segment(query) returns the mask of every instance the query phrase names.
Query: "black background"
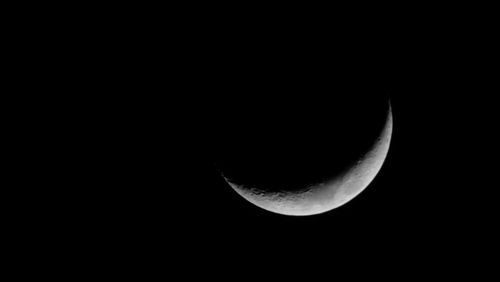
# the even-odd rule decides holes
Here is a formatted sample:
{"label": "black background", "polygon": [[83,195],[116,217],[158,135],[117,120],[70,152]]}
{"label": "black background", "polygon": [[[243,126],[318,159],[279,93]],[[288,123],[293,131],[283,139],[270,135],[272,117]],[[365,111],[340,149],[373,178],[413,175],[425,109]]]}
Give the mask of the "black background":
{"label": "black background", "polygon": [[[456,68],[462,63],[448,47],[439,45],[439,39],[422,41],[405,38],[390,40],[384,37],[375,37],[345,45],[331,39],[324,42],[309,41],[305,44],[278,39],[251,39],[241,36],[244,42],[226,39],[209,49],[205,45],[185,44],[174,48],[168,61],[160,68],[134,70],[131,76],[117,76],[119,88],[125,90],[107,105],[120,111],[114,119],[125,135],[116,139],[119,143],[110,144],[113,164],[119,163],[119,169],[110,168],[116,176],[102,188],[104,192],[102,201],[105,211],[97,221],[114,236],[109,240],[115,244],[124,238],[140,248],[143,243],[154,249],[160,246],[181,255],[200,257],[209,260],[214,255],[222,256],[236,264],[254,261],[258,265],[292,266],[298,261],[315,262],[316,257],[338,257],[344,259],[378,260],[380,253],[402,258],[424,253],[430,261],[456,252],[455,240],[467,225],[467,203],[463,203],[466,181],[456,183],[461,174],[453,162],[467,158],[451,138],[460,123],[455,114],[464,99],[453,90],[462,91],[468,86]],[[349,81],[368,96],[386,92],[390,96],[394,118],[394,133],[389,155],[380,174],[362,194],[346,205],[327,213],[310,217],[288,217],[267,212],[248,203],[227,185],[212,165],[217,146],[238,124],[231,115],[241,107],[259,112],[260,100],[277,104],[288,96],[308,95],[306,87],[287,87],[280,83],[290,72],[293,79],[316,79],[314,90],[321,91],[325,97],[345,94],[335,86]],[[156,57],[146,57],[147,66],[155,63]],[[261,45],[258,52],[252,44]],[[122,109],[120,102],[127,99]]]}
{"label": "black background", "polygon": [[[153,21],[146,30],[135,25],[105,28],[83,35],[80,28],[73,27],[56,51],[62,62],[44,62],[55,69],[50,81],[43,79],[36,85],[62,93],[76,93],[73,98],[54,97],[52,102],[64,113],[53,115],[54,123],[43,123],[46,137],[50,132],[48,124],[59,124],[54,130],[64,135],[54,144],[64,154],[55,161],[59,167],[43,177],[58,176],[55,186],[63,188],[37,192],[57,202],[51,216],[39,216],[44,225],[36,232],[46,232],[59,240],[68,242],[72,253],[75,245],[95,260],[114,261],[142,261],[147,265],[174,269],[180,265],[217,273],[232,269],[243,275],[259,275],[275,269],[309,277],[309,271],[343,271],[334,268],[337,263],[373,265],[373,272],[388,267],[418,274],[420,267],[442,269],[444,262],[457,261],[480,248],[482,239],[489,236],[489,205],[476,205],[479,197],[477,189],[487,189],[473,173],[484,164],[474,160],[476,153],[470,149],[485,126],[472,121],[471,116],[488,119],[489,112],[477,102],[483,92],[475,63],[482,58],[464,55],[473,39],[464,37],[465,27],[452,30],[444,26],[424,29],[412,24],[385,29],[366,25],[356,28],[353,23],[333,24],[332,30],[291,27],[274,29],[233,27],[225,22],[220,25],[172,24],[160,32]],[[212,163],[232,130],[241,130],[233,114],[240,111],[251,112],[292,99],[297,106],[313,91],[328,105],[329,97],[334,101],[345,94],[346,84],[366,93],[355,93],[363,108],[369,108],[370,95],[388,95],[392,104],[394,128],[390,150],[382,169],[370,186],[348,204],[327,213],[308,217],[290,217],[271,213],[252,205],[238,195],[224,181]],[[52,226],[62,230],[54,235]]]}

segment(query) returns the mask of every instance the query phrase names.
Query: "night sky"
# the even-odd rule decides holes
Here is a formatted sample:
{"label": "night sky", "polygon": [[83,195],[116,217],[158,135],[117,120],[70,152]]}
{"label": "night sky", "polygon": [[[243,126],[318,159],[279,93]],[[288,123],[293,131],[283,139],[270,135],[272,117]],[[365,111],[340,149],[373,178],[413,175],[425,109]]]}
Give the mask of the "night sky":
{"label": "night sky", "polygon": [[[123,187],[116,187],[116,194],[110,194],[122,208],[115,213],[121,223],[131,228],[142,236],[149,234],[156,239],[173,236],[174,240],[190,249],[207,249],[214,252],[264,252],[268,249],[277,249],[285,253],[297,251],[302,254],[321,249],[325,252],[345,251],[351,248],[372,249],[377,252],[389,250],[402,253],[399,244],[416,251],[429,240],[441,240],[442,230],[448,224],[453,225],[458,218],[448,216],[451,210],[442,208],[443,200],[455,205],[453,198],[457,196],[443,191],[452,189],[443,184],[451,173],[443,162],[451,145],[438,137],[455,125],[434,118],[441,113],[443,100],[436,95],[439,90],[433,79],[442,79],[420,62],[420,58],[402,54],[390,60],[383,56],[378,60],[355,62],[348,59],[311,71],[315,64],[301,64],[283,69],[268,70],[264,65],[244,67],[224,67],[220,65],[205,73],[174,74],[180,80],[164,86],[171,94],[158,94],[133,105],[137,115],[129,121],[133,127],[126,142],[127,146],[140,146],[131,150],[133,155],[122,156],[126,169],[116,173],[125,179]],[[394,130],[390,150],[382,169],[370,186],[355,199],[343,206],[327,213],[308,217],[289,217],[268,212],[248,203],[225,183],[213,162],[223,153],[236,155],[262,154],[262,151],[251,152],[239,149],[230,138],[255,138],[255,134],[247,134],[247,129],[256,124],[266,124],[266,117],[284,111],[297,123],[304,119],[283,105],[306,109],[297,113],[320,114],[324,122],[312,129],[305,125],[301,127],[312,136],[335,137],[339,130],[329,129],[329,122],[346,130],[353,129],[349,125],[371,120],[370,114],[377,113],[381,95],[390,97],[394,120]],[[274,124],[265,128],[283,140],[287,139],[274,130],[286,129],[286,134],[294,130],[286,122],[270,119]],[[333,149],[341,155],[349,156],[351,145],[332,138]],[[294,145],[297,155],[304,157],[303,148]],[[327,141],[319,137],[323,149],[329,146]],[[353,132],[360,136],[366,136],[364,132]],[[311,141],[299,135],[298,139]],[[290,249],[288,244],[298,244]],[[342,100],[347,106],[343,109]]]}
{"label": "night sky", "polygon": [[[290,35],[277,38],[271,36],[264,41],[250,40],[250,36],[236,36],[224,41],[215,35],[177,41],[169,51],[153,48],[125,62],[117,49],[110,49],[115,56],[97,64],[116,67],[95,69],[78,85],[82,85],[81,120],[69,128],[84,128],[93,135],[79,133],[76,137],[83,145],[78,150],[84,168],[66,176],[69,184],[77,178],[80,188],[66,205],[79,211],[66,220],[84,240],[82,244],[89,247],[101,246],[115,255],[130,256],[138,252],[154,260],[158,257],[173,257],[182,264],[211,265],[215,256],[224,257],[222,265],[254,273],[266,268],[293,269],[302,262],[323,269],[333,268],[337,259],[355,264],[372,260],[382,267],[381,254],[392,257],[398,267],[405,267],[405,260],[423,256],[437,266],[442,257],[449,257],[473,247],[468,238],[480,234],[487,219],[478,215],[483,211],[470,205],[480,198],[475,192],[481,177],[470,179],[471,166],[482,166],[477,162],[469,161],[474,155],[468,148],[481,128],[468,117],[478,110],[472,101],[470,89],[479,89],[464,72],[466,63],[450,45],[439,44],[440,36],[436,35],[423,41],[411,36],[382,37],[377,35],[339,42],[334,39],[311,35],[320,41],[301,41]],[[391,101],[394,124],[391,145],[385,163],[373,182],[359,195],[345,205],[326,213],[313,216],[293,217],[275,214],[254,206],[236,193],[224,180],[215,164],[222,159],[235,159],[240,167],[278,167],[277,176],[292,185],[308,180],[294,174],[305,171],[323,176],[329,167],[321,165],[331,161],[332,170],[341,170],[345,165],[334,162],[335,158],[347,160],[369,144],[380,123],[387,98]],[[310,167],[296,160],[308,160],[311,154],[323,160]],[[321,157],[325,150],[331,155],[332,159]],[[273,136],[271,141],[261,136]],[[245,268],[250,263],[252,271]]]}

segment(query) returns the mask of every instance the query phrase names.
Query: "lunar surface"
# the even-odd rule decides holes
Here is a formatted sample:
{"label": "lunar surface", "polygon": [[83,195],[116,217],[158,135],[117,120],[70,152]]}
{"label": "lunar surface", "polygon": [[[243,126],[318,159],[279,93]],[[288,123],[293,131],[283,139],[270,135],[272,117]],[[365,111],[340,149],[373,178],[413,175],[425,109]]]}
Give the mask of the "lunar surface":
{"label": "lunar surface", "polygon": [[[287,168],[287,174],[281,174],[276,178],[283,180],[282,186],[298,184],[291,189],[281,188],[279,180],[272,184],[278,189],[268,189],[256,182],[247,182],[237,181],[237,177],[233,177],[222,169],[221,174],[229,185],[240,195],[251,203],[268,211],[284,215],[299,216],[315,215],[329,211],[345,204],[362,192],[373,180],[382,167],[389,150],[393,128],[393,120],[391,103],[386,101],[386,105],[381,122],[369,144],[346,165],[338,169],[333,173],[336,162],[335,158],[321,161],[321,169],[328,170],[328,163],[331,162],[332,172],[328,177],[317,178],[317,181],[303,181],[297,180],[286,182],[287,175],[291,178],[307,167],[313,167],[314,171],[314,162],[307,163],[302,167]],[[255,172],[250,168],[245,168],[256,176],[259,167],[268,165],[265,161],[260,165],[255,166]]]}

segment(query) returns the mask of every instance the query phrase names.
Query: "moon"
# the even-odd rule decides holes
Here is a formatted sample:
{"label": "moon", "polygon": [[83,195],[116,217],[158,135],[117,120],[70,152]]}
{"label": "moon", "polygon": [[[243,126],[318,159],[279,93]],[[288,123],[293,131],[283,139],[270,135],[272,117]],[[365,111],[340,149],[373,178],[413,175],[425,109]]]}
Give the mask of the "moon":
{"label": "moon", "polygon": [[274,213],[292,216],[306,216],[319,214],[327,212],[339,207],[349,202],[367,188],[374,179],[381,169],[388,154],[392,136],[393,128],[393,122],[392,107],[389,100],[385,117],[384,125],[371,145],[354,160],[339,173],[318,183],[307,185],[299,189],[289,190],[284,189],[271,191],[267,190],[255,185],[254,186],[237,183],[227,176],[221,171],[222,176],[227,183],[240,195],[249,202],[261,208]]}

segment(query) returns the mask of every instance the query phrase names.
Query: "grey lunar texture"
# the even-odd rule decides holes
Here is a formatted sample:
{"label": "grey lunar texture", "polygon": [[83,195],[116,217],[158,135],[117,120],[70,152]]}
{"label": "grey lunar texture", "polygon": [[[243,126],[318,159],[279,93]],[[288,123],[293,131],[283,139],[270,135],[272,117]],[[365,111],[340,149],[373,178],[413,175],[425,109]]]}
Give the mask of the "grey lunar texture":
{"label": "grey lunar texture", "polygon": [[241,196],[253,204],[268,211],[280,214],[294,216],[305,216],[323,213],[344,205],[358,195],[371,183],[378,173],[383,165],[389,150],[393,128],[393,119],[391,106],[389,106],[384,128],[380,133],[377,139],[366,153],[362,154],[356,162],[342,173],[327,181],[297,190],[293,191],[285,191],[271,192],[260,189],[257,187],[250,187],[232,182],[229,178],[224,177],[227,183]]}

